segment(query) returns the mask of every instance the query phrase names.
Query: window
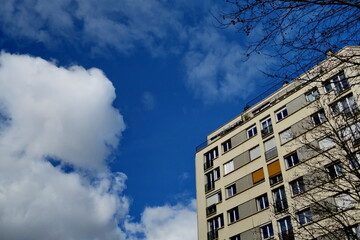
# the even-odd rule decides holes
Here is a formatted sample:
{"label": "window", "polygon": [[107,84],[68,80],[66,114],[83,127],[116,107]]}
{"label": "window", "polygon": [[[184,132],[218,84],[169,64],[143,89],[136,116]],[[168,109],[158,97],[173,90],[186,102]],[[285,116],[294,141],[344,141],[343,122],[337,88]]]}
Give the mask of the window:
{"label": "window", "polygon": [[207,197],[206,200],[207,205],[206,210],[207,215],[213,214],[216,213],[216,204],[217,204],[222,201],[222,198],[221,191],[218,191],[218,192],[212,195]]}
{"label": "window", "polygon": [[360,154],[358,153],[357,153],[353,156],[349,157],[349,165],[351,170],[359,169],[360,167]]}
{"label": "window", "polygon": [[303,225],[312,221],[313,220],[312,215],[310,209],[311,208],[307,208],[305,209],[298,212],[297,211],[297,215],[298,221],[300,225]]}
{"label": "window", "polygon": [[213,166],[213,160],[218,157],[218,149],[216,146],[215,148],[204,154],[204,159],[205,163],[204,164],[204,168],[205,170]]}
{"label": "window", "polygon": [[[219,215],[214,217],[208,220],[208,229],[209,233],[211,233],[215,235],[216,234],[217,234],[216,230],[224,226],[223,214],[221,214]],[[211,239],[216,239],[214,238],[213,238]]]}
{"label": "window", "polygon": [[325,110],[322,110],[312,115],[311,116],[314,126],[316,126],[326,121],[326,117],[324,111]]}
{"label": "window", "polygon": [[340,135],[341,133],[342,140],[347,141],[345,140],[353,139],[355,141],[360,138],[360,123],[358,122],[354,123],[353,123],[349,126],[348,126],[341,130]]}
{"label": "window", "polygon": [[290,186],[292,191],[292,195],[294,196],[299,194],[305,191],[305,185],[303,179],[303,177],[301,177],[297,179],[291,182],[290,181]]}
{"label": "window", "polygon": [[281,111],[276,112],[276,117],[278,121],[286,117],[287,115],[288,117],[288,112],[286,108],[286,107],[280,110]]}
{"label": "window", "polygon": [[239,218],[239,214],[238,207],[237,207],[235,208],[234,208],[228,211],[228,215],[229,223],[232,223],[237,221],[241,218]]}
{"label": "window", "polygon": [[227,152],[228,151],[232,148],[231,139],[227,140],[226,142],[222,143],[223,151],[223,152]]}
{"label": "window", "polygon": [[271,223],[268,224],[264,226],[260,227],[261,231],[262,239],[267,239],[274,236],[274,233],[273,228]]}
{"label": "window", "polygon": [[205,191],[209,191],[215,188],[215,181],[220,178],[220,171],[219,167],[206,174],[205,175]]}
{"label": "window", "polygon": [[257,135],[257,129],[255,125],[253,126],[248,129],[247,130],[247,134],[248,138],[250,138],[256,135]]}
{"label": "window", "polygon": [[297,152],[296,152],[292,153],[292,154],[285,157],[285,161],[287,168],[293,167],[294,166],[299,163],[299,161],[298,157]]}
{"label": "window", "polygon": [[273,138],[270,139],[264,142],[265,152],[265,156],[266,160],[272,159],[273,158],[277,156],[277,150],[274,136]]}
{"label": "window", "polygon": [[279,234],[280,232],[281,239],[294,239],[292,238],[287,238],[287,237],[292,235],[293,234],[291,221],[290,216],[287,216],[278,220],[279,230]]}
{"label": "window", "polygon": [[335,144],[334,142],[331,138],[327,137],[325,138],[324,138],[320,140],[319,140],[318,144],[319,142],[319,148],[323,150],[326,150],[334,146],[335,146]]}
{"label": "window", "polygon": [[339,114],[342,113],[347,117],[351,117],[352,116],[359,111],[358,110],[356,103],[352,94],[351,94],[331,105],[331,109],[332,113],[334,116]]}
{"label": "window", "polygon": [[273,132],[273,129],[271,119],[269,116],[268,118],[264,120],[261,122],[262,132],[262,136],[268,135],[269,134]]}
{"label": "window", "polygon": [[237,235],[230,237],[230,240],[240,240],[240,234],[237,234]]}
{"label": "window", "polygon": [[320,96],[319,92],[317,88],[315,88],[311,90],[305,94],[306,100],[309,102],[311,102],[319,98]]}
{"label": "window", "polygon": [[228,198],[236,194],[236,186],[237,185],[233,184],[227,187],[226,188],[226,194]]}
{"label": "window", "polygon": [[233,171],[234,171],[234,163],[235,162],[231,161],[225,164],[224,165],[224,174],[227,174]]}
{"label": "window", "polygon": [[293,140],[293,134],[291,128],[289,128],[279,134],[281,143],[283,144],[291,140],[292,138]]}
{"label": "window", "polygon": [[345,90],[349,88],[350,86],[346,78],[345,77],[344,73],[342,73],[324,82],[324,86],[325,92],[328,92],[332,90],[333,89],[335,89],[337,93],[340,93]]}
{"label": "window", "polygon": [[288,205],[285,192],[284,186],[282,186],[274,190],[273,191],[274,203],[275,211],[276,213],[284,210],[288,208]]}
{"label": "window", "polygon": [[335,197],[335,201],[336,205],[339,210],[344,210],[352,206],[355,202],[353,198],[352,198],[350,194],[346,193],[343,193],[336,196]]}
{"label": "window", "polygon": [[264,180],[264,172],[263,168],[262,168],[258,169],[259,170],[253,172],[252,174],[253,184],[255,184]]}
{"label": "window", "polygon": [[249,150],[250,157],[251,161],[259,157],[260,155],[260,150],[259,146],[257,146]]}
{"label": "window", "polygon": [[345,239],[350,240],[355,240],[360,239],[360,225],[358,224],[355,225],[351,227],[350,227],[347,238]]}
{"label": "window", "polygon": [[282,181],[283,179],[282,174],[280,174],[269,178],[270,182],[270,185],[273,185]]}
{"label": "window", "polygon": [[264,194],[256,198],[257,208],[258,211],[260,211],[269,207],[269,204],[267,194]]}
{"label": "window", "polygon": [[342,175],[343,173],[342,165],[339,161],[338,163],[333,164],[326,167],[327,170],[329,175],[330,179],[333,179]]}

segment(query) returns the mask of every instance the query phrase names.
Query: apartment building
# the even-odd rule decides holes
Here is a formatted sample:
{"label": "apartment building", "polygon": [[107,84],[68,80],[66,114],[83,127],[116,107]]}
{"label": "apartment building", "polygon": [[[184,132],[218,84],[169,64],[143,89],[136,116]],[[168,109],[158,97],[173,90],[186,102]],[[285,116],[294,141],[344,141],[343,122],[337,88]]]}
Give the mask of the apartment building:
{"label": "apartment building", "polygon": [[[348,194],[360,190],[360,181],[355,189],[343,187],[344,192],[326,190],[326,185],[330,190],[341,184],[331,185],[336,181],[344,181],[345,168],[358,173],[360,164],[357,151],[360,138],[357,121],[360,93],[358,83],[360,83],[360,66],[348,62],[355,61],[359,62],[360,46],[344,48],[336,53],[329,53],[327,59],[294,80],[250,107],[246,108],[241,114],[207,136],[207,141],[196,148],[196,176],[198,220],[198,240],[220,240],[294,239],[339,239],[349,239],[340,225],[329,227],[333,223],[329,220],[333,215],[346,213],[355,216],[348,219],[349,231],[360,238],[359,212],[349,207],[359,206],[358,200],[353,200]],[[337,162],[343,152],[341,141],[349,144],[351,154],[345,151],[344,155],[347,162]],[[333,209],[331,213],[314,208],[324,202]],[[340,134],[341,142],[336,142],[330,136]],[[329,129],[328,124],[338,127],[333,133]],[[360,180],[354,176],[350,181],[350,185]],[[315,230],[319,226],[325,226],[325,231]],[[344,62],[340,60],[345,58],[352,60]]]}

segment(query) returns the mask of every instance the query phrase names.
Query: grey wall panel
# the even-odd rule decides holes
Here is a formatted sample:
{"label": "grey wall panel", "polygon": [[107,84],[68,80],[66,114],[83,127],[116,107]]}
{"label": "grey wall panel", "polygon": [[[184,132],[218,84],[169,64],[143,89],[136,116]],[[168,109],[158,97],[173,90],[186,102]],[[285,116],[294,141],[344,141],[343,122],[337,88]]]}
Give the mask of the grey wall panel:
{"label": "grey wall panel", "polygon": [[254,199],[252,199],[238,206],[240,219],[243,219],[252,215],[256,213],[257,211],[256,200]]}
{"label": "grey wall panel", "polygon": [[249,188],[253,186],[252,174],[249,174],[244,177],[236,181],[236,187],[237,193],[244,191]]}
{"label": "grey wall panel", "polygon": [[232,147],[233,147],[237,146],[241,144],[247,140],[247,137],[246,130],[244,130],[242,131],[231,138]]}
{"label": "grey wall panel", "polygon": [[243,240],[261,240],[261,238],[260,229],[257,227],[250,229],[240,234],[240,239]]}
{"label": "grey wall panel", "polygon": [[250,155],[249,151],[247,151],[239,155],[233,159],[234,163],[234,169],[237,169],[245,165],[250,162]]}
{"label": "grey wall panel", "polygon": [[313,126],[312,121],[310,116],[307,117],[303,119],[291,126],[291,128],[292,132],[295,137],[300,135],[305,132],[309,130],[314,127]]}
{"label": "grey wall panel", "polygon": [[307,105],[307,102],[304,94],[303,94],[291,101],[287,104],[286,105],[287,110],[289,115],[297,111]]}

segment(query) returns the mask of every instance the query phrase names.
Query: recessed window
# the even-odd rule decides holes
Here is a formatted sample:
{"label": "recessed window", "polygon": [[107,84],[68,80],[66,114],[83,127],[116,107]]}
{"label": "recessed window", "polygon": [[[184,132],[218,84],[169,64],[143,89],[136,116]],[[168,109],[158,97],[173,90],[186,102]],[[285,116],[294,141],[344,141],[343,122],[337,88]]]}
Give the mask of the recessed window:
{"label": "recessed window", "polygon": [[206,174],[205,175],[205,191],[209,191],[215,188],[215,181],[220,178],[220,170],[218,166],[217,168],[211,171]]}
{"label": "recessed window", "polygon": [[260,211],[269,207],[269,203],[268,199],[267,194],[264,194],[256,198],[257,207],[258,211]]}
{"label": "recessed window", "polygon": [[359,169],[360,167],[360,154],[358,153],[357,153],[353,156],[349,157],[349,165],[351,170]]}
{"label": "recessed window", "polygon": [[325,110],[322,110],[318,112],[312,115],[311,114],[312,121],[314,125],[315,126],[319,125],[324,122],[326,121],[326,117],[324,111]]}
{"label": "recessed window", "polygon": [[290,186],[292,191],[292,195],[294,196],[299,194],[305,191],[305,185],[303,179],[303,177],[301,177],[297,179],[291,182],[290,181]]}
{"label": "recessed window", "polygon": [[229,238],[231,239],[229,240],[242,240],[240,238],[240,234],[238,234]]}
{"label": "recessed window", "polygon": [[287,115],[288,117],[288,112],[286,108],[286,107],[280,110],[281,111],[276,112],[276,116],[277,120],[278,121],[286,117]]}
{"label": "recessed window", "polygon": [[340,93],[349,88],[350,86],[344,74],[345,73],[341,73],[330,79],[324,82],[324,86],[325,92],[328,92],[335,88],[336,92],[336,93]]}
{"label": "recessed window", "polygon": [[234,171],[234,161],[231,161],[225,164],[224,165],[224,174],[227,174],[233,171]]}
{"label": "recessed window", "polygon": [[226,195],[228,198],[236,194],[236,184],[233,184],[227,187],[226,188]]}
{"label": "recessed window", "polygon": [[204,168],[205,170],[213,166],[213,160],[218,157],[218,148],[216,147],[214,148],[208,152],[204,154]]}
{"label": "recessed window", "polygon": [[324,138],[320,140],[319,140],[318,144],[319,142],[319,148],[322,150],[326,150],[334,146],[335,146],[335,142],[330,138],[328,137],[326,137]]}
{"label": "recessed window", "polygon": [[275,176],[269,178],[270,184],[271,185],[273,185],[282,181],[283,179],[282,174],[279,174]]}
{"label": "recessed window", "polygon": [[294,239],[293,237],[291,238],[290,236],[293,236],[293,230],[291,222],[291,218],[289,215],[278,220],[279,230],[280,239]]}
{"label": "recessed window", "polygon": [[338,177],[342,175],[343,175],[343,170],[341,162],[338,162],[327,166],[326,168],[328,172],[330,179],[333,179]]}
{"label": "recessed window", "polygon": [[356,122],[358,123],[353,123],[341,130],[341,134],[342,140],[346,141],[347,140],[352,139],[356,141],[356,140],[360,138],[360,122]]}
{"label": "recessed window", "polygon": [[251,161],[259,157],[260,155],[260,150],[259,146],[257,146],[249,150],[250,157]]}
{"label": "recessed window", "polygon": [[[216,234],[217,234],[217,232],[216,230],[224,226],[224,223],[223,214],[218,215],[208,220],[208,229],[209,233]],[[215,239],[214,237],[213,239]]]}
{"label": "recessed window", "polygon": [[306,100],[309,102],[311,102],[319,98],[320,96],[319,92],[317,88],[315,88],[311,90],[305,94]]}
{"label": "recessed window", "polygon": [[292,130],[293,129],[289,128],[285,130],[279,134],[281,143],[283,144],[291,140],[292,138],[293,140],[293,135]]}
{"label": "recessed window", "polygon": [[332,113],[334,116],[339,114],[342,113],[343,113],[345,117],[350,117],[357,113],[358,112],[358,108],[356,103],[352,94],[351,94],[347,96],[338,101],[330,106]]}
{"label": "recessed window", "polygon": [[256,135],[257,135],[257,129],[255,124],[254,126],[253,126],[248,129],[247,130],[247,134],[248,138],[250,138]]}
{"label": "recessed window", "polygon": [[284,186],[282,186],[272,191],[273,193],[274,201],[275,213],[280,212],[288,208],[288,205],[286,196]]}
{"label": "recessed window", "polygon": [[265,154],[265,156],[266,160],[269,160],[277,156],[278,152],[277,151],[275,139],[274,137],[264,142]]}
{"label": "recessed window", "polygon": [[292,154],[285,157],[285,161],[287,168],[293,167],[294,166],[299,163],[299,159],[297,153],[298,152],[296,152],[292,153]]}
{"label": "recessed window", "polygon": [[273,132],[273,129],[271,119],[269,116],[268,118],[262,121],[261,124],[262,129],[261,133],[262,131],[262,136],[265,136]]}
{"label": "recessed window", "polygon": [[339,210],[344,210],[349,208],[353,206],[356,202],[350,194],[346,193],[343,193],[336,196],[335,197],[335,202],[338,209]]}
{"label": "recessed window", "polygon": [[227,140],[226,142],[222,143],[223,151],[224,152],[225,152],[229,151],[232,147],[231,139]]}
{"label": "recessed window", "polygon": [[274,236],[274,233],[273,228],[271,223],[270,223],[266,225],[265,225],[260,228],[261,230],[262,239],[267,239]]}
{"label": "recessed window", "polygon": [[231,223],[235,222],[239,220],[239,214],[238,207],[234,208],[228,211],[228,215],[229,223]]}
{"label": "recessed window", "polygon": [[312,221],[313,220],[312,215],[310,209],[311,208],[307,208],[305,209],[298,212],[297,211],[297,215],[298,221],[300,225],[303,225]]}

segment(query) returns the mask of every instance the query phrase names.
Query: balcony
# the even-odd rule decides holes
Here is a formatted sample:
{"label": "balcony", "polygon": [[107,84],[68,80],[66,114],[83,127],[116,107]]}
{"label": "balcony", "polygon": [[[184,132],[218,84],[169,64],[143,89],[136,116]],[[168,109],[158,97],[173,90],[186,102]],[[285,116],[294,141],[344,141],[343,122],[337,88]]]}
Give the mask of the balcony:
{"label": "balcony", "polygon": [[210,182],[210,183],[205,184],[205,192],[207,192],[213,190],[215,187],[215,183],[214,182]]}
{"label": "balcony", "polygon": [[213,160],[207,160],[206,162],[205,160],[204,166],[204,170],[206,170],[212,167],[213,165]]}
{"label": "balcony", "polygon": [[286,197],[285,199],[279,200],[274,203],[274,207],[275,213],[278,213],[283,211],[287,209],[288,209],[288,205]]}
{"label": "balcony", "polygon": [[267,136],[272,133],[273,133],[273,127],[274,126],[270,125],[266,127],[261,130],[261,133],[263,138]]}
{"label": "balcony", "polygon": [[207,216],[217,213],[215,212],[217,211],[216,204],[214,204],[206,208],[206,212]]}
{"label": "balcony", "polygon": [[291,229],[293,228],[289,229],[285,231],[279,233],[279,239],[282,240],[293,240],[295,239],[293,229]]}
{"label": "balcony", "polygon": [[214,230],[213,230],[207,233],[208,240],[214,240],[218,239],[218,230],[216,229]]}
{"label": "balcony", "polygon": [[265,152],[265,158],[267,162],[269,160],[276,157],[277,155],[278,157],[277,147],[275,147]]}

